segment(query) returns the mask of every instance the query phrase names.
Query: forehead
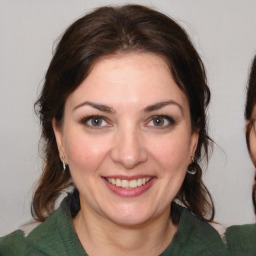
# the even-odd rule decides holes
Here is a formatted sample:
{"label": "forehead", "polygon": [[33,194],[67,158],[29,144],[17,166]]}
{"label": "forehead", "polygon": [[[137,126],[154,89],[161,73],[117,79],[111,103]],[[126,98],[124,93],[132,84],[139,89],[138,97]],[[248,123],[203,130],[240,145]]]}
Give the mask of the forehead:
{"label": "forehead", "polygon": [[98,60],[93,66],[90,73],[74,92],[70,95],[69,100],[73,103],[84,100],[96,101],[107,105],[116,103],[123,104],[132,104],[136,103],[151,104],[155,101],[174,100],[181,104],[187,104],[187,98],[175,82],[172,76],[168,63],[164,58],[152,53],[135,53],[118,54],[104,57]]}

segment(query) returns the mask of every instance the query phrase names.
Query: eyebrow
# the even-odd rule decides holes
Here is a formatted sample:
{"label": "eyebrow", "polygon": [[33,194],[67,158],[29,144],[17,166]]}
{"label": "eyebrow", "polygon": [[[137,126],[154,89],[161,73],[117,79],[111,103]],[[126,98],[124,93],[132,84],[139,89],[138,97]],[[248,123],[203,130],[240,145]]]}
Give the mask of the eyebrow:
{"label": "eyebrow", "polygon": [[150,112],[161,109],[162,108],[168,105],[174,105],[178,107],[181,111],[183,116],[184,116],[184,112],[182,106],[178,103],[172,100],[170,100],[161,102],[151,105],[147,106],[144,110],[146,112]]}
{"label": "eyebrow", "polygon": [[[162,108],[168,105],[174,105],[178,107],[182,113],[183,117],[184,116],[184,112],[182,106],[176,102],[172,100],[168,100],[168,101],[159,102],[155,104],[147,106],[144,110],[144,112],[150,112],[161,109]],[[90,106],[98,110],[108,113],[115,113],[116,111],[112,108],[108,106],[101,104],[94,103],[89,101],[86,101],[76,106],[73,110],[73,111],[83,106]]]}
{"label": "eyebrow", "polygon": [[115,111],[114,109],[105,105],[95,103],[88,101],[86,101],[76,106],[73,110],[73,111],[83,106],[90,106],[101,111],[109,113],[114,113]]}

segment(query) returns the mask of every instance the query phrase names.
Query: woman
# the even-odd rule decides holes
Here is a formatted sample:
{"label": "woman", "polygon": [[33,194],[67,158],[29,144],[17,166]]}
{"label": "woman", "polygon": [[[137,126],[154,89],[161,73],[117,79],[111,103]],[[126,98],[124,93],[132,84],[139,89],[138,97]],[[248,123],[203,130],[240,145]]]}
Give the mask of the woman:
{"label": "woman", "polygon": [[[33,199],[32,208],[33,217],[41,223],[25,237],[21,230],[1,239],[2,253],[9,255],[115,255],[227,255],[227,250],[220,236],[209,223],[214,218],[214,207],[210,194],[201,180],[202,172],[198,162],[208,157],[208,147],[210,140],[207,131],[206,109],[210,100],[210,92],[206,82],[204,65],[184,30],[171,19],[160,13],[142,6],[129,5],[117,8],[107,7],[100,8],[78,20],[68,28],[59,43],[46,75],[43,90],[36,104],[42,125],[42,136],[44,140],[45,166]],[[66,190],[71,191],[55,212],[56,201]]]}
{"label": "woman", "polygon": [[[255,123],[256,115],[256,63],[256,56],[255,56],[253,61],[249,78],[247,93],[247,97],[245,111],[245,117],[247,122],[246,127],[246,140],[249,153],[254,166],[256,166],[256,121]],[[256,215],[256,175],[255,173],[254,179],[254,183],[252,193],[252,199],[254,207],[254,211]]]}
{"label": "woman", "polygon": [[[255,149],[256,141],[256,127],[255,123],[256,111],[256,65],[256,57],[255,55],[252,65],[248,83],[246,104],[245,111],[245,117],[247,122],[246,127],[246,140],[249,153],[251,158],[254,165],[256,165],[256,147]],[[235,226],[229,227],[226,232],[226,238],[227,245],[230,249],[231,255],[256,255],[256,224],[248,225]],[[256,185],[255,181],[256,177],[255,175],[252,193],[252,198],[255,214],[256,212]]]}

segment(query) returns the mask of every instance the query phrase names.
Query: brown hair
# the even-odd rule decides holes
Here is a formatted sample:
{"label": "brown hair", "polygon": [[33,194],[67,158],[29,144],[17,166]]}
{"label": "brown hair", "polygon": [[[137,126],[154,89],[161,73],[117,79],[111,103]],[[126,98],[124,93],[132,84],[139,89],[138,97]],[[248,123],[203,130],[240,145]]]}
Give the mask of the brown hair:
{"label": "brown hair", "polygon": [[[251,156],[250,142],[249,139],[252,128],[252,118],[253,110],[256,104],[256,54],[252,63],[249,77],[248,82],[247,93],[245,111],[245,118],[248,122],[246,126],[246,139],[248,150]],[[256,215],[256,174],[255,172],[252,194],[252,198],[254,206],[254,211]],[[254,164],[256,168],[256,163],[254,163]]]}
{"label": "brown hair", "polygon": [[[199,140],[195,155],[195,162],[189,167],[196,171],[196,175],[187,174],[180,190],[176,198],[192,212],[201,219],[209,221],[213,219],[214,213],[214,206],[210,195],[201,179],[202,171],[198,163],[204,154],[208,161],[208,148],[210,140],[207,131],[206,109],[210,100],[210,92],[206,82],[206,76],[204,66],[198,54],[185,31],[173,20],[161,13],[139,5],[127,5],[120,7],[101,7],[79,19],[67,29],[58,45],[45,77],[45,82],[40,96],[36,104],[42,127],[42,138],[44,142],[45,166],[33,198],[32,211],[33,217],[43,222],[53,212],[56,200],[65,188],[72,186],[70,172],[61,170],[62,168],[51,122],[55,118],[58,124],[61,124],[66,99],[80,84],[88,75],[92,66],[100,57],[113,54],[134,51],[148,52],[163,56],[169,65],[170,71],[176,82],[186,95],[189,101],[192,130],[199,130]],[[79,192],[75,189],[72,198],[79,198]],[[74,216],[79,209],[79,204],[73,212]]]}

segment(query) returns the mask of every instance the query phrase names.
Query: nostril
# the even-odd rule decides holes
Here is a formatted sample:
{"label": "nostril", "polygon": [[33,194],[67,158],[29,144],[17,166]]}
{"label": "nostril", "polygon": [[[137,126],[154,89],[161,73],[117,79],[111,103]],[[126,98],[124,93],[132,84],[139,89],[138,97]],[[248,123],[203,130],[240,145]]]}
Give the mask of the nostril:
{"label": "nostril", "polygon": [[113,150],[111,155],[113,161],[122,165],[127,169],[131,169],[138,165],[139,164],[141,164],[147,160],[147,157],[146,150],[142,149],[131,151],[126,151],[123,149],[115,149],[117,150]]}
{"label": "nostril", "polygon": [[144,145],[141,134],[133,127],[127,128],[128,125],[124,126],[122,130],[121,128],[117,134],[116,133],[115,142],[111,150],[111,156],[113,161],[125,167],[125,169],[131,169],[147,160],[147,151]]}

